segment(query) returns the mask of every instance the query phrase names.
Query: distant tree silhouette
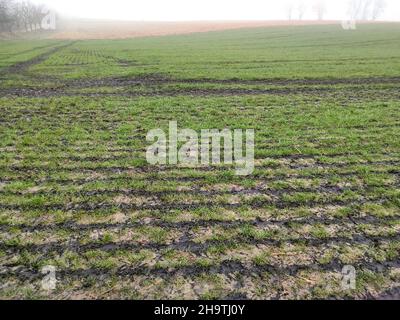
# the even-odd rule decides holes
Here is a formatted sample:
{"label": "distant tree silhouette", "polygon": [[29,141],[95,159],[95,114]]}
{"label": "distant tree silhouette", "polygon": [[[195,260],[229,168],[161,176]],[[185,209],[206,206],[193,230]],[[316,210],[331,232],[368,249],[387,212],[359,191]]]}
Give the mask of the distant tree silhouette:
{"label": "distant tree silhouette", "polygon": [[285,8],[288,20],[292,20],[293,17],[294,5],[292,2],[288,2],[287,4],[286,2]]}
{"label": "distant tree silhouette", "polygon": [[317,14],[318,20],[323,20],[325,14],[327,10],[326,1],[324,0],[318,0],[314,2],[313,9],[316,14]]}
{"label": "distant tree silhouette", "polygon": [[386,1],[384,0],[376,0],[373,2],[372,11],[372,19],[375,20],[385,11],[386,7]]}
{"label": "distant tree silhouette", "polygon": [[307,8],[307,7],[304,1],[300,1],[297,7],[298,12],[298,16],[299,20],[302,20]]}
{"label": "distant tree silhouette", "polygon": [[352,20],[375,20],[384,12],[386,5],[386,0],[349,0],[349,15]]}

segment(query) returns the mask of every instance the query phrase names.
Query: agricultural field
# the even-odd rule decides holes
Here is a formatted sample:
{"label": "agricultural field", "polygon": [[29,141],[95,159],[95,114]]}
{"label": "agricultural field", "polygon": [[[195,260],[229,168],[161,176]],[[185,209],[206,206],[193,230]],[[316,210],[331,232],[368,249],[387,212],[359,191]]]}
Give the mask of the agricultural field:
{"label": "agricultural field", "polygon": [[[361,24],[355,31],[344,31],[340,25],[270,27],[123,40],[9,40],[0,42],[0,299],[390,299],[400,295],[400,24]],[[146,161],[147,133],[156,128],[167,129],[170,121],[177,121],[179,127],[195,129],[255,129],[255,171],[249,176],[238,176],[230,165],[194,166],[151,165]],[[42,288],[44,266],[55,266],[57,287],[50,291]],[[353,266],[356,271],[355,288],[343,289],[343,266]]]}

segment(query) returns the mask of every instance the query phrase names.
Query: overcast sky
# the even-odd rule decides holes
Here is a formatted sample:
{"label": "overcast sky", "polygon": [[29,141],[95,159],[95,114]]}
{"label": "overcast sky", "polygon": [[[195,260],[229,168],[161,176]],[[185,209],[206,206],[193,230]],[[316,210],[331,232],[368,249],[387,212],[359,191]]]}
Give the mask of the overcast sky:
{"label": "overcast sky", "polygon": [[[215,20],[281,20],[287,18],[287,14],[285,9],[286,3],[291,1],[297,4],[301,2],[306,3],[308,8],[306,13],[303,19],[316,19],[316,14],[312,11],[312,6],[315,0],[139,0],[33,0],[33,2],[47,4],[58,11],[60,13],[70,17],[121,20],[156,21]],[[349,0],[325,0],[328,8],[325,19],[345,19],[347,12],[347,5]],[[387,6],[384,14],[378,20],[383,20],[400,21],[400,0],[386,0]]]}

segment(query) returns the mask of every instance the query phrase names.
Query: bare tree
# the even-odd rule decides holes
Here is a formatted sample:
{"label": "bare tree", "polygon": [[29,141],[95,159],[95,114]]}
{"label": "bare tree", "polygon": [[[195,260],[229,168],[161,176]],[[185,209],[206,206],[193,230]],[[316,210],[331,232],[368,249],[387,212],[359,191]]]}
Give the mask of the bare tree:
{"label": "bare tree", "polygon": [[10,0],[0,0],[0,31],[6,31],[10,32],[12,31],[13,23],[12,10],[11,12],[12,6],[12,1]]}
{"label": "bare tree", "polygon": [[7,20],[7,9],[6,2],[4,0],[0,0],[0,32],[5,30],[5,24]]}
{"label": "bare tree", "polygon": [[297,7],[298,12],[298,16],[299,20],[302,20],[304,15],[307,8],[307,7],[304,1],[300,1]]}
{"label": "bare tree", "polygon": [[349,0],[348,4],[349,4],[348,8],[348,12],[351,20],[357,20],[361,19],[364,6],[364,0]]}
{"label": "bare tree", "polygon": [[38,5],[33,7],[32,12],[33,17],[32,17],[34,25],[35,25],[35,30],[40,29],[42,29],[42,21],[44,17],[45,17],[47,13],[43,13],[45,8],[45,6],[43,5]]}
{"label": "bare tree", "polygon": [[364,0],[361,7],[361,17],[359,17],[363,20],[368,20],[370,15],[371,7],[373,0]]}
{"label": "bare tree", "polygon": [[289,2],[285,4],[285,9],[287,16],[288,20],[292,20],[294,8],[294,6],[293,2]]}
{"label": "bare tree", "polygon": [[20,15],[21,23],[24,27],[25,31],[27,32],[31,31],[29,29],[29,13],[28,8],[25,2],[22,2],[20,5]]}
{"label": "bare tree", "polygon": [[21,30],[23,26],[22,6],[22,3],[20,2],[14,2],[12,9],[12,14],[14,22],[14,25],[17,31],[21,31]]}
{"label": "bare tree", "polygon": [[327,10],[326,1],[324,0],[316,0],[314,3],[314,4],[313,8],[316,14],[317,14],[318,20],[323,20],[325,14]]}
{"label": "bare tree", "polygon": [[27,10],[28,14],[27,16],[31,31],[35,31],[36,30],[35,21],[35,12],[36,8],[34,4],[31,2],[29,1],[25,4],[27,4]]}
{"label": "bare tree", "polygon": [[374,0],[372,8],[372,20],[375,20],[385,11],[386,7],[386,1],[384,0]]}

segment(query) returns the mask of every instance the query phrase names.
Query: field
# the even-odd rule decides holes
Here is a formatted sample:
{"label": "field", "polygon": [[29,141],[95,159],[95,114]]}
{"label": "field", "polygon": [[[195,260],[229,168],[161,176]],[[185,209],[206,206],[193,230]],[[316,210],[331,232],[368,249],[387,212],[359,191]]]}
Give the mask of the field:
{"label": "field", "polygon": [[[360,25],[356,31],[345,31],[338,25],[270,27],[123,40],[7,40],[0,43],[0,298],[5,299],[160,299],[388,299],[400,296],[400,24]],[[146,163],[147,134],[150,129],[168,127],[169,121],[177,121],[179,127],[195,129],[254,128],[256,133],[255,170],[249,177],[236,176],[233,168],[225,165],[189,167],[181,166],[153,166]],[[57,286],[53,291],[42,290],[42,267],[56,266]],[[356,268],[356,287],[349,290],[342,287],[342,268],[347,265]]]}

